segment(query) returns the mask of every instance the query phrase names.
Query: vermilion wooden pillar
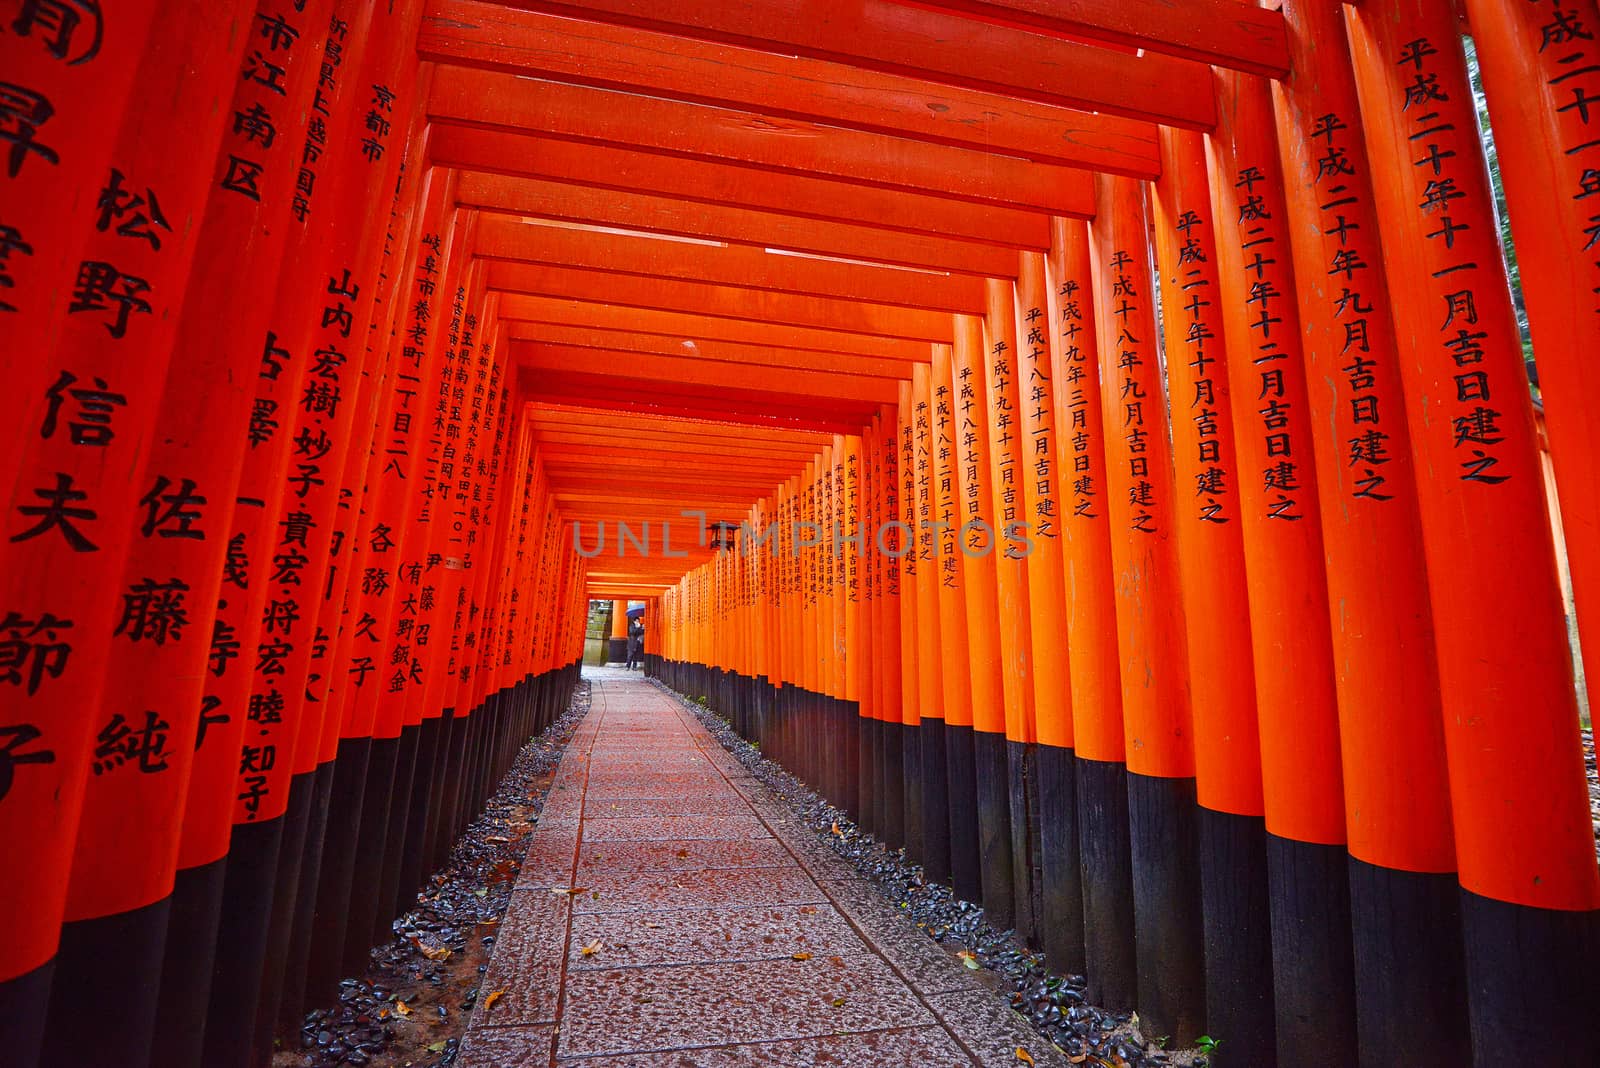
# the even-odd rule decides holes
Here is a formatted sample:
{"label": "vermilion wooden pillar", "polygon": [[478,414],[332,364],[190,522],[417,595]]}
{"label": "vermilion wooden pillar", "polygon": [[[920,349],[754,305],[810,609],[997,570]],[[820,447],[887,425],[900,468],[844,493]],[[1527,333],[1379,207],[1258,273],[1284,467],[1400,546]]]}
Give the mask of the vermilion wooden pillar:
{"label": "vermilion wooden pillar", "polygon": [[1087,992],[1091,1001],[1117,1009],[1131,1008],[1135,1000],[1134,926],[1121,691],[1112,566],[1101,373],[1098,352],[1099,323],[1093,287],[1087,227],[1082,222],[1056,219],[1052,224],[1052,244],[1046,270],[1050,285],[1049,316],[1059,337],[1059,349],[1053,352],[1056,404],[1066,427],[1057,440],[1058,461],[1066,476],[1063,554],[1075,753]]}
{"label": "vermilion wooden pillar", "polygon": [[1518,260],[1556,478],[1562,522],[1580,626],[1584,629],[1583,661],[1591,699],[1600,688],[1600,637],[1586,621],[1600,617],[1600,424],[1590,399],[1600,392],[1600,371],[1591,356],[1600,274],[1600,257],[1596,257],[1594,182],[1600,148],[1592,131],[1600,120],[1591,103],[1597,91],[1594,35],[1600,12],[1592,0],[1521,2],[1462,0],[1478,56]]}
{"label": "vermilion wooden pillar", "polygon": [[1171,518],[1178,553],[1194,730],[1208,1033],[1230,1036],[1229,1056],[1269,1065],[1274,1056],[1270,920],[1262,780],[1241,521],[1241,470],[1237,462],[1217,244],[1203,136],[1192,131],[1161,130],[1163,173],[1153,185],[1153,220],[1163,312],[1168,393],[1171,407],[1175,493]]}
{"label": "vermilion wooden pillar", "polygon": [[[208,647],[204,672],[195,678],[201,727],[182,820],[153,1058],[157,1064],[198,1065],[220,923],[240,754],[249,724],[244,696],[256,665],[238,630],[239,620],[259,620],[266,599],[263,582],[251,587],[234,538],[238,483],[247,453],[288,447],[287,433],[274,437],[280,422],[257,398],[257,382],[274,374],[285,398],[299,395],[305,361],[278,361],[268,328],[273,303],[239,280],[250,275],[267,284],[282,265],[292,201],[330,6],[327,1],[299,9],[289,0],[269,0],[257,8],[255,29],[272,63],[285,67],[281,100],[271,80],[235,79],[230,113],[243,120],[226,124],[199,241],[200,248],[175,346],[176,353],[231,353],[231,359],[202,359],[184,385],[207,401],[199,406],[181,394],[166,402],[179,422],[155,441],[149,466],[156,471],[179,466],[207,474],[192,476],[197,485],[223,486],[226,496],[213,509],[219,529],[202,554],[177,565],[197,572],[183,579],[199,591],[214,583],[206,602],[216,607],[204,634]],[[159,561],[142,562],[136,552],[126,572],[136,576],[163,570]],[[217,689],[225,681],[241,696],[230,704]],[[293,40],[272,36],[280,22],[298,34]],[[160,665],[139,657],[142,672],[164,674]],[[250,184],[236,179],[260,167]],[[255,64],[254,51],[246,51],[245,68]]]}
{"label": "vermilion wooden pillar", "polygon": [[[367,162],[344,140],[353,100],[346,88],[358,76],[369,36],[371,7],[336,3],[323,35],[311,105],[325,110],[324,124],[308,126],[305,140],[297,147],[286,259],[301,269],[280,279],[262,350],[244,465],[224,576],[224,595],[253,582],[265,594],[256,613],[229,620],[255,673],[209,683],[224,699],[217,711],[246,718],[246,750],[236,768],[235,827],[230,852],[203,1062],[221,1065],[243,1064],[250,1058],[255,1036],[254,1020],[264,957],[270,960],[287,939],[268,937],[275,895],[283,891],[281,859],[285,833],[299,834],[301,809],[290,806],[296,736],[302,727],[314,733],[321,720],[319,707],[303,702],[312,656],[328,642],[317,634],[315,594],[320,591],[331,515],[319,515],[318,481],[337,487],[340,446],[354,413],[363,355],[346,341],[329,346],[317,327],[326,317],[331,329],[359,337],[371,296],[344,251],[359,241],[364,226],[334,226],[334,218],[363,219],[343,204],[369,195],[365,186],[348,191]],[[330,53],[339,60],[323,75]]]}
{"label": "vermilion wooden pillar", "polygon": [[[312,901],[310,885],[327,874],[322,862],[326,829],[349,808],[347,786],[331,763],[344,714],[331,683],[339,674],[339,609],[352,574],[359,484],[374,427],[378,385],[395,359],[391,346],[365,347],[358,338],[389,335],[397,301],[399,270],[385,264],[391,226],[406,234],[413,224],[421,168],[401,165],[420,154],[420,117],[413,103],[417,74],[411,59],[418,7],[413,2],[374,7],[365,50],[346,50],[340,65],[347,68],[331,88],[332,170],[328,209],[334,220],[360,220],[360,224],[337,228],[324,250],[326,270],[308,344],[318,360],[344,352],[349,374],[334,381],[340,397],[339,413],[303,402],[295,430],[319,441],[310,455],[292,454],[287,469],[291,482],[315,471],[322,483],[282,505],[316,521],[306,588],[301,597],[313,640],[309,660],[301,660],[307,644],[298,644],[288,660],[291,681],[303,670],[305,711],[296,735],[266,967],[256,1024],[258,1058],[267,1045],[285,989],[296,1004],[307,953],[305,932]],[[388,214],[363,209],[372,203],[394,205]],[[318,384],[308,378],[307,397]]]}
{"label": "vermilion wooden pillar", "polygon": [[[1289,225],[1268,84],[1262,79],[1218,74],[1219,128],[1208,144],[1218,241],[1220,293],[1239,470],[1240,520],[1244,541],[1267,834],[1277,1055],[1285,1065],[1320,1056],[1325,1036],[1335,1050],[1353,1044],[1354,1013],[1344,849],[1344,803],[1320,505],[1293,259],[1289,251]],[[1265,1064],[1273,1063],[1259,1033],[1252,1032],[1248,1043]]]}
{"label": "vermilion wooden pillar", "polygon": [[[358,970],[374,939],[386,840],[404,837],[403,824],[389,814],[400,762],[405,689],[421,676],[421,663],[413,671],[408,640],[391,647],[386,640],[405,594],[420,596],[420,569],[401,569],[402,554],[418,555],[412,513],[421,506],[421,489],[408,475],[419,468],[424,426],[411,433],[412,419],[423,420],[425,384],[435,378],[447,352],[449,318],[419,337],[416,330],[430,305],[413,270],[395,290],[405,295],[393,304],[405,310],[399,337],[389,345],[387,373],[379,394],[372,399],[367,433],[371,445],[346,468],[346,490],[363,502],[346,535],[345,596],[329,607],[346,606],[323,629],[338,632],[330,662],[350,670],[328,672],[324,716],[338,716],[338,744],[369,744],[367,769],[352,853],[349,900],[339,911],[345,915],[344,971]],[[436,175],[445,189],[425,196],[422,224],[412,238],[417,247],[431,225],[443,225],[452,264],[460,261],[470,240],[470,219],[459,218],[452,227],[441,217],[453,187],[444,174]],[[325,747],[315,762],[329,760]]]}
{"label": "vermilion wooden pillar", "polygon": [[[28,5],[7,16],[7,32],[0,40],[0,92],[4,92],[8,119],[0,187],[0,321],[11,352],[44,354],[54,351],[74,297],[84,247],[98,227],[100,197],[135,80],[158,8],[154,0],[134,0],[130,3],[59,12],[50,4]],[[46,394],[56,379],[49,359],[15,360],[12,380],[0,403],[0,441],[6,456],[16,456],[48,403]],[[8,962],[0,981],[14,979]],[[21,1027],[16,1015],[5,1016]]]}
{"label": "vermilion wooden pillar", "polygon": [[[19,691],[6,697],[10,764],[39,763],[6,775],[20,787],[0,811],[10,842],[32,859],[19,879],[29,954],[42,949],[57,955],[40,1064],[69,1064],[101,1060],[148,1064],[172,873],[176,818],[189,775],[198,702],[107,689],[106,658],[117,646],[136,643],[176,658],[204,644],[188,625],[203,631],[209,613],[179,577],[123,577],[123,565],[132,545],[168,531],[203,528],[203,493],[183,497],[183,517],[172,515],[167,484],[140,487],[150,440],[162,430],[159,413],[177,319],[196,251],[196,228],[210,191],[206,169],[186,165],[171,114],[157,108],[130,111],[117,134],[98,193],[98,215],[75,233],[39,234],[40,252],[86,237],[65,314],[50,331],[55,346],[30,358],[50,370],[11,468],[16,472],[0,555],[7,638],[41,641],[10,673]],[[135,81],[155,94],[183,97],[198,158],[211,160],[221,136],[220,106],[230,95],[250,6],[227,4],[175,20],[140,61]],[[137,977],[137,992],[113,1002],[104,1028],[83,1028],[81,1014],[114,992],[103,980],[113,972]],[[18,142],[10,155],[14,179],[45,165]],[[99,633],[61,636],[62,647],[45,649],[73,624]],[[42,901],[34,878],[53,883]],[[22,1039],[24,1059],[33,1061],[32,1042]],[[25,747],[36,755],[24,763],[14,752]],[[23,618],[37,618],[48,626],[22,627]],[[43,1013],[43,1004],[17,1010]]]}
{"label": "vermilion wooden pillar", "polygon": [[[1392,305],[1401,345],[1398,368],[1406,392],[1411,448],[1419,472],[1418,490],[1430,593],[1439,625],[1436,637],[1462,905],[1474,1064],[1503,1063],[1537,1031],[1571,1050],[1592,1049],[1597,1034],[1584,993],[1600,983],[1600,891],[1582,777],[1571,663],[1548,520],[1542,468],[1518,331],[1506,281],[1490,184],[1478,141],[1477,116],[1457,25],[1448,12],[1414,0],[1384,0],[1350,20],[1366,133],[1374,169],[1387,277],[1409,297]],[[1578,52],[1600,54],[1579,36],[1560,42],[1563,9],[1550,6],[1521,28],[1524,47],[1533,45],[1532,22],[1540,25],[1539,56],[1561,49],[1547,76],[1546,116],[1562,114]],[[1527,189],[1510,178],[1535,130],[1524,124],[1499,144],[1514,218],[1559,217],[1580,201],[1571,195],[1530,202],[1513,199]],[[1572,275],[1551,276],[1536,237],[1530,256],[1517,231],[1531,310],[1554,303],[1540,285],[1572,286]],[[1456,1003],[1435,1028],[1459,1064],[1467,1061],[1466,1026]],[[1502,40],[1482,42],[1485,53],[1515,47],[1516,32],[1499,24]],[[1573,384],[1558,375],[1543,379],[1550,397]],[[1536,99],[1541,92],[1522,82],[1514,90]],[[1586,25],[1600,28],[1591,5]],[[1534,356],[1545,369],[1538,335]]]}
{"label": "vermilion wooden pillar", "polygon": [[1023,511],[1031,546],[1027,569],[1033,698],[1037,749],[1032,805],[1039,877],[1037,927],[1040,942],[1054,970],[1076,974],[1084,972],[1082,879],[1079,860],[1075,757],[1073,739],[1068,614],[1064,583],[1063,508],[1071,474],[1061,468],[1058,450],[1065,427],[1056,403],[1060,337],[1052,322],[1044,254],[1022,252],[1017,283],[1020,468],[1016,477],[1022,488]]}
{"label": "vermilion wooden pillar", "polygon": [[[1012,868],[1012,841],[1006,767],[1006,664],[1002,659],[996,561],[1000,540],[996,531],[990,464],[992,448],[985,367],[992,355],[986,351],[982,319],[960,315],[956,320],[953,355],[950,428],[954,447],[953,555],[960,557],[972,730],[971,741],[972,779],[977,820],[978,870],[984,908],[1002,928],[1014,927],[1017,917]],[[1010,685],[1013,695],[1019,690],[1015,678]]]}
{"label": "vermilion wooden pillar", "polygon": [[[944,658],[940,671],[944,696],[945,758],[947,773],[947,818],[949,823],[952,884],[958,896],[974,902],[983,900],[982,866],[973,734],[976,726],[978,699],[983,701],[984,726],[991,731],[1000,718],[998,678],[990,674],[992,630],[977,634],[982,670],[975,672],[971,654],[973,630],[968,621],[967,580],[968,564],[978,558],[964,555],[960,530],[965,514],[961,483],[963,460],[960,425],[961,402],[957,385],[957,363],[962,363],[949,346],[935,346],[932,385],[935,520],[931,529],[936,538],[934,557],[936,591],[940,608],[939,644],[936,653]],[[981,345],[980,325],[968,316],[962,343],[969,354]],[[973,435],[981,433],[981,424],[974,422]]]}
{"label": "vermilion wooden pillar", "polygon": [[1130,179],[1096,177],[1097,216],[1089,231],[1100,332],[1101,397],[1106,429],[1107,498],[1122,679],[1122,702],[1127,753],[1129,830],[1133,875],[1138,997],[1137,1006],[1147,1026],[1185,1046],[1203,1031],[1204,994],[1194,757],[1174,520],[1175,505],[1167,417],[1160,377],[1143,187]]}
{"label": "vermilion wooden pillar", "polygon": [[[938,456],[941,446],[936,430],[934,366],[919,363],[913,367],[911,416],[914,435],[916,594],[916,661],[918,672],[921,798],[924,870],[937,882],[951,878],[951,859],[946,710],[948,706],[943,677],[947,661],[942,639],[940,538],[934,524],[940,521]],[[935,346],[935,362],[941,356]],[[948,364],[948,350],[942,358]]]}
{"label": "vermilion wooden pillar", "polygon": [[920,593],[918,519],[918,465],[913,381],[901,380],[896,409],[896,455],[898,486],[897,517],[902,526],[899,532],[899,606],[897,618],[900,664],[900,722],[902,741],[903,811],[907,855],[919,862],[924,862],[924,826],[921,725],[923,701],[919,652],[919,630],[926,615]]}
{"label": "vermilion wooden pillar", "polygon": [[1394,1055],[1426,1057],[1414,1021],[1429,1020],[1432,1033],[1460,1033],[1462,968],[1453,840],[1430,606],[1417,510],[1417,481],[1439,475],[1413,467],[1391,307],[1412,295],[1386,282],[1373,185],[1339,3],[1303,0],[1286,8],[1295,72],[1274,90],[1308,377],[1332,619],[1348,834],[1358,1042],[1361,1059]]}
{"label": "vermilion wooden pillar", "polygon": [[[844,548],[847,580],[854,583],[852,599],[847,604],[847,625],[854,616],[855,644],[861,655],[846,676],[854,675],[858,705],[856,762],[853,769],[856,821],[863,830],[875,834],[880,833],[882,788],[879,783],[881,734],[878,724],[879,695],[874,682],[874,664],[880,644],[875,628],[878,621],[876,557],[870,544],[877,510],[874,494],[876,486],[875,463],[878,451],[876,419],[865,427],[847,467],[847,526],[841,543]],[[849,539],[853,533],[861,533],[861,543]]]}
{"label": "vermilion wooden pillar", "polygon": [[1029,561],[1033,547],[1025,489],[1023,407],[1015,287],[1009,279],[987,279],[986,284],[986,313],[982,321],[986,357],[982,360],[985,423],[989,440],[987,479],[997,595],[999,659],[1005,741],[1005,785],[1009,824],[1014,927],[1022,939],[1037,945],[1038,927],[1035,869],[1037,862],[1036,836],[1034,667],[1030,616]]}
{"label": "vermilion wooden pillar", "polygon": [[902,691],[912,665],[902,658],[902,564],[910,544],[907,530],[901,524],[900,438],[896,406],[884,406],[877,416],[873,466],[875,506],[869,530],[869,563],[875,574],[877,614],[874,662],[880,738],[879,785],[881,812],[879,832],[891,849],[906,845],[906,748]]}

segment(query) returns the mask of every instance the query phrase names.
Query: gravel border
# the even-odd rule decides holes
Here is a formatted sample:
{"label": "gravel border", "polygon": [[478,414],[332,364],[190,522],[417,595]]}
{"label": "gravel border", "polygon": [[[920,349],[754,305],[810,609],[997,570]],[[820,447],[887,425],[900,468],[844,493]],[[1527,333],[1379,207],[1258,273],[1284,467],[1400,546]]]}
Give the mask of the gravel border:
{"label": "gravel border", "polygon": [[1136,1014],[1111,1012],[1084,1001],[1085,977],[1050,972],[1042,956],[1017,943],[1012,930],[997,930],[986,922],[983,906],[956,898],[950,886],[927,881],[921,867],[910,860],[903,848],[891,850],[874,835],[861,831],[850,817],[739,735],[722,716],[651,677],[650,682],[696,716],[719,743],[823,841],[861,873],[880,895],[906,914],[915,925],[950,952],[969,951],[981,968],[992,972],[1010,991],[1010,1006],[1067,1057],[1086,1056],[1087,1068],[1205,1068],[1209,1062],[1203,1052],[1164,1050],[1139,1033]]}
{"label": "gravel border", "polygon": [[[307,1013],[301,1029],[300,1051],[278,1051],[273,1063],[281,1068],[329,1068],[391,1064],[427,1068],[443,1068],[455,1062],[500,923],[508,907],[532,832],[515,833],[537,823],[548,793],[548,779],[560,762],[574,731],[591,707],[591,684],[586,678],[578,683],[566,709],[546,730],[526,743],[476,819],[454,843],[446,866],[430,876],[415,908],[393,921],[394,940],[372,949],[370,966],[362,977],[342,980],[338,1004]],[[402,1014],[396,1005],[414,998],[432,1005]],[[431,960],[422,949],[449,949],[447,959]],[[463,960],[478,959],[475,976],[469,967],[463,979]],[[547,780],[536,795],[528,791],[542,776]],[[459,994],[448,985],[453,981],[467,986]]]}

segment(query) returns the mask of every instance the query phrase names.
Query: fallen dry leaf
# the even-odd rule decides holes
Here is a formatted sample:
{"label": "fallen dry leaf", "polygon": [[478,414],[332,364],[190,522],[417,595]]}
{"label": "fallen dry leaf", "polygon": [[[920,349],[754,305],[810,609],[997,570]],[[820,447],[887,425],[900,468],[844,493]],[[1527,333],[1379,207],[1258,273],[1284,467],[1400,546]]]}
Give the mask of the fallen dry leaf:
{"label": "fallen dry leaf", "polygon": [[451,950],[445,947],[435,947],[426,945],[418,937],[412,937],[409,941],[428,959],[438,961],[448,959],[451,954]]}
{"label": "fallen dry leaf", "polygon": [[409,1007],[402,999],[395,1003],[395,1010],[396,1014],[402,1017],[406,1017],[411,1015],[412,1011]]}
{"label": "fallen dry leaf", "polygon": [[831,832],[835,835],[842,836],[842,833],[836,821],[831,824]]}
{"label": "fallen dry leaf", "polygon": [[1018,1061],[1024,1063],[1031,1065],[1035,1064],[1034,1058],[1023,1048],[1019,1046],[1015,1050],[1015,1056]]}
{"label": "fallen dry leaf", "polygon": [[508,837],[496,835],[486,836],[485,841],[491,843],[507,843],[511,840]]}
{"label": "fallen dry leaf", "polygon": [[817,914],[818,910],[815,906],[804,906],[799,910],[801,914],[812,915]]}
{"label": "fallen dry leaf", "polygon": [[832,1007],[841,1007],[845,1005],[846,1000],[843,996],[834,998],[831,1003]]}
{"label": "fallen dry leaf", "polygon": [[594,955],[604,948],[603,943],[600,939],[596,939],[581,947],[580,951],[583,957],[588,957]]}
{"label": "fallen dry leaf", "polygon": [[800,961],[806,961],[812,959],[812,954],[805,952],[797,952],[791,955],[793,960]]}
{"label": "fallen dry leaf", "polygon": [[500,989],[492,992],[487,995],[483,1003],[484,1010],[491,1008],[496,1001],[505,995],[505,989]]}
{"label": "fallen dry leaf", "polygon": [[981,970],[982,966],[974,953],[968,950],[961,950],[956,954],[967,968],[973,970]]}

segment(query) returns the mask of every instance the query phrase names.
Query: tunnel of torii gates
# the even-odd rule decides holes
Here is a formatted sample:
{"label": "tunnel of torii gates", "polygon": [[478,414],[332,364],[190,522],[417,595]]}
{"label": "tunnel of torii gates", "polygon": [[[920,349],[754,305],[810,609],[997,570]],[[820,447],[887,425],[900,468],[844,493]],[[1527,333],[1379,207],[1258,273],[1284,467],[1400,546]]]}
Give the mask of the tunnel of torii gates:
{"label": "tunnel of torii gates", "polygon": [[[0,1059],[10,1066],[258,1065],[389,929],[526,739],[552,721],[576,681],[589,598],[645,600],[648,672],[715,709],[870,829],[1089,984],[1089,998],[1181,1046],[1208,1032],[1229,1066],[1596,1064],[1600,896],[1558,550],[1564,540],[1578,620],[1599,619],[1600,15],[1593,0],[1291,0],[1271,9],[1235,0],[740,0],[209,0],[7,0],[0,8],[0,421],[9,486],[0,545]],[[1474,41],[1544,401],[1535,411],[1468,65]],[[1600,679],[1600,630],[1582,645]]]}

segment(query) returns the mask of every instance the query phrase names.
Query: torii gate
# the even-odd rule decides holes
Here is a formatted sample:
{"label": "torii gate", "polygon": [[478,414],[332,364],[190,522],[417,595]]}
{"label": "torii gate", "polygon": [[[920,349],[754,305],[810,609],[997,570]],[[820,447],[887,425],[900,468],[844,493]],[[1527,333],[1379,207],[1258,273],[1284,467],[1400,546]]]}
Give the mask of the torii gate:
{"label": "torii gate", "polygon": [[[0,554],[0,834],[15,861],[0,885],[0,1048],[12,1065],[245,1065],[337,981],[424,879],[525,739],[561,708],[578,669],[588,597],[646,599],[649,671],[732,715],[740,729],[1066,969],[1087,973],[1092,998],[1181,1043],[1220,1034],[1227,1065],[1502,1065],[1536,1047],[1546,1063],[1591,1063],[1600,955],[1600,894],[1556,550],[1569,567],[1580,623],[1600,616],[1600,372],[1591,358],[1600,289],[1600,14],[1593,0],[1074,0],[738,0],[219,0],[9,0],[0,16],[0,417],[11,474]],[[1497,150],[1560,499],[1547,501],[1524,359],[1463,36],[1470,35]],[[732,551],[704,537],[714,522],[745,524]],[[1589,627],[1586,677],[1600,678],[1600,634]]]}

